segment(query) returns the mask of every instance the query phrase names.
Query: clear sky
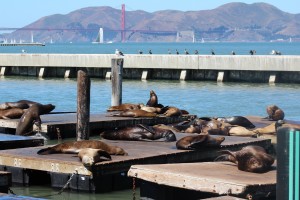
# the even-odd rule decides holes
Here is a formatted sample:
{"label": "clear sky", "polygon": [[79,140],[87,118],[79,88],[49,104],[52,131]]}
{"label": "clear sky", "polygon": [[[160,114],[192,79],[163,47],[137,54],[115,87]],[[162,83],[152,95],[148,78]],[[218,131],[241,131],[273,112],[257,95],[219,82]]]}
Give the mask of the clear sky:
{"label": "clear sky", "polygon": [[[126,10],[130,11],[137,10],[144,10],[150,12],[169,9],[186,11],[189,10],[202,10],[213,9],[224,4],[234,2],[226,0],[147,0],[83,0],[1,0],[0,25],[0,27],[23,27],[45,16],[48,16],[54,14],[66,14],[70,12],[81,8],[93,6],[110,6],[114,8],[120,9],[122,4],[126,4]],[[249,4],[259,2],[269,3],[286,12],[296,14],[300,14],[300,0],[263,0],[259,1],[251,0],[241,0],[235,2],[243,2]]]}

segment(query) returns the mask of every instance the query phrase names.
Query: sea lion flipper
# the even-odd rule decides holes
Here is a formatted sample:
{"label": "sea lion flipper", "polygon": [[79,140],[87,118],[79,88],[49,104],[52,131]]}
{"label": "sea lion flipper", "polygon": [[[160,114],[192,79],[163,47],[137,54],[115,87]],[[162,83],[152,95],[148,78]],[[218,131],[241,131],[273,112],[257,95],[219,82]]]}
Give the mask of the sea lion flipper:
{"label": "sea lion flipper", "polygon": [[155,133],[155,131],[152,127],[144,125],[145,124],[137,124],[137,126],[142,128],[148,131],[153,134]]}
{"label": "sea lion flipper", "polygon": [[46,147],[48,148],[40,149],[37,153],[37,154],[42,155],[52,154],[54,152],[52,147]]}

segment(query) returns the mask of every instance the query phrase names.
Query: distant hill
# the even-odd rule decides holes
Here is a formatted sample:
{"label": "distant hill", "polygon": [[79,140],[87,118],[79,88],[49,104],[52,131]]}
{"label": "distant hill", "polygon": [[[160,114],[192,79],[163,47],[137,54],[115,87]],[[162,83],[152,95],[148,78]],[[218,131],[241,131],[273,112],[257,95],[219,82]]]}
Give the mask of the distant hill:
{"label": "distant hill", "polygon": [[[244,3],[229,3],[211,10],[189,11],[164,10],[151,13],[139,10],[135,11],[126,11],[126,29],[135,30],[168,31],[178,31],[178,34],[170,32],[126,32],[127,41],[137,42],[142,41],[160,41],[164,42],[185,41],[192,41],[193,36],[198,41],[204,40],[207,41],[262,41],[295,39],[300,38],[300,14],[292,14],[284,12],[269,4],[263,3],[246,4]],[[44,42],[48,42],[51,40],[55,42],[90,42],[96,39],[97,35],[97,31],[101,26],[104,30],[104,41],[120,41],[120,32],[111,30],[121,30],[121,11],[110,7],[88,7],[77,10],[65,15],[57,14],[44,17],[24,27],[24,28],[45,29],[41,31],[37,30],[33,31],[35,41]],[[5,36],[6,39],[26,40],[30,41],[30,31],[19,30]],[[62,29],[78,29],[71,31]]]}

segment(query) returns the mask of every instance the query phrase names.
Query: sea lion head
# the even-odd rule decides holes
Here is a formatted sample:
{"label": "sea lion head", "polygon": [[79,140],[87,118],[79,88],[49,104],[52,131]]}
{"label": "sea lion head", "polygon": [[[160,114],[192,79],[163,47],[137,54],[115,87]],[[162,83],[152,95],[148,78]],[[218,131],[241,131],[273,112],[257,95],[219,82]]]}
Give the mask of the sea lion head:
{"label": "sea lion head", "polygon": [[171,130],[167,130],[163,133],[163,137],[165,137],[165,141],[169,142],[176,141],[177,140],[175,135]]}
{"label": "sea lion head", "polygon": [[124,149],[116,146],[114,147],[115,155],[122,155],[127,156],[128,154]]}
{"label": "sea lion head", "polygon": [[105,151],[101,149],[85,148],[83,149],[82,149],[78,152],[78,156],[82,162],[84,166],[89,167],[94,165],[94,164],[103,160],[111,160],[111,156]]}

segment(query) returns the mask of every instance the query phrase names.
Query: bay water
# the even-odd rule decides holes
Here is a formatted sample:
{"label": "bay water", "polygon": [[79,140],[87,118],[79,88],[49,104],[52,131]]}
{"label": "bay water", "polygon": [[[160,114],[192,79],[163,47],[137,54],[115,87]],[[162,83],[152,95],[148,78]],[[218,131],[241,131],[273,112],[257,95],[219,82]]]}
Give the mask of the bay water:
{"label": "bay water", "polygon": [[[123,80],[122,103],[146,103],[149,98],[149,91],[154,90],[158,96],[159,102],[166,106],[176,106],[200,117],[205,116],[224,116],[243,115],[241,116],[253,115],[266,117],[266,106],[273,104],[277,105],[284,110],[286,119],[299,121],[300,117],[300,89],[299,84],[277,84],[270,85],[266,83],[221,83],[205,81],[146,80],[148,81],[134,80]],[[170,49],[174,52],[176,48],[182,52],[185,48],[191,52],[195,49],[204,54],[209,54],[212,48],[218,54],[227,55],[233,50],[238,54],[248,54],[250,49],[255,49],[258,54],[266,55],[273,49],[278,50],[287,55],[300,55],[299,43],[141,43],[118,43],[100,45],[88,44],[48,44],[44,47],[15,47],[0,47],[0,53],[21,53],[21,50],[25,48],[28,53],[114,53],[116,47],[126,53],[134,54],[141,50],[146,53],[150,48],[153,53],[164,54]],[[13,77],[2,76],[0,79],[0,103],[10,101],[17,101],[22,99],[26,99],[43,103],[53,103],[56,107],[54,111],[77,111],[77,84],[76,79],[50,78],[41,79],[34,77]],[[110,106],[111,98],[111,82],[101,79],[91,79],[91,113],[103,113]],[[132,190],[125,190],[102,194],[92,194],[80,192],[79,193],[66,191],[59,195],[52,196],[46,198],[53,199],[79,199],[83,200],[90,199],[102,199],[106,200],[127,199],[132,199]],[[22,195],[38,197],[56,194],[57,190],[54,190],[48,186],[32,186],[28,187],[12,187],[13,191],[18,195]]]}

